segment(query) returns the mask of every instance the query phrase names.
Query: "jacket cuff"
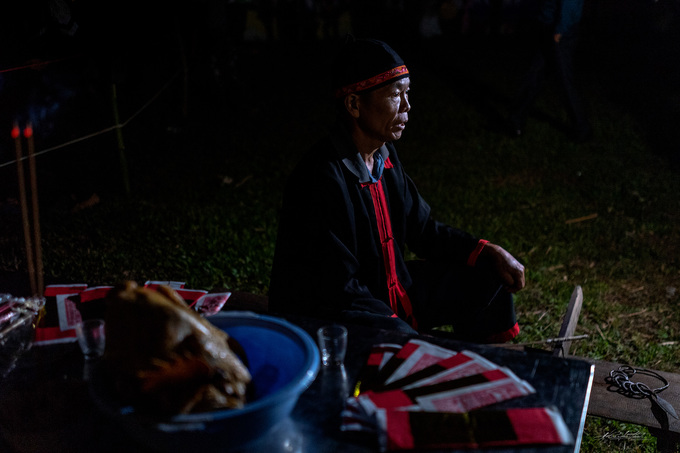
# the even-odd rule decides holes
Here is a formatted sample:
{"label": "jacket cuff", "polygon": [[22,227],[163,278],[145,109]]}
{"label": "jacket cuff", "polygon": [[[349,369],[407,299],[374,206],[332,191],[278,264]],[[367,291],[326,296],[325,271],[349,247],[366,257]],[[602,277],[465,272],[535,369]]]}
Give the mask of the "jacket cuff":
{"label": "jacket cuff", "polygon": [[480,239],[476,247],[469,256],[467,261],[467,265],[471,267],[475,266],[477,260],[481,252],[485,246],[489,241],[488,240]]}

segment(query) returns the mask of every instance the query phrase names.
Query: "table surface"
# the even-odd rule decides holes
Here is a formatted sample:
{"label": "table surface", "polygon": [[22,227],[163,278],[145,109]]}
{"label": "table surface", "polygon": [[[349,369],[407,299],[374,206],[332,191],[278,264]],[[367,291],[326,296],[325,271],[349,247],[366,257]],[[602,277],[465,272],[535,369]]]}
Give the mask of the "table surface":
{"label": "table surface", "polygon": [[[340,431],[340,412],[348,389],[353,389],[373,345],[381,343],[405,344],[410,338],[419,338],[456,351],[471,350],[500,365],[507,366],[519,377],[529,382],[536,390],[535,394],[499,404],[493,408],[553,406],[559,410],[576,441],[574,445],[553,447],[497,448],[475,451],[502,452],[546,452],[565,453],[579,450],[593,378],[593,365],[581,360],[558,358],[540,351],[520,351],[460,342],[440,336],[413,336],[361,326],[347,325],[349,332],[344,384],[339,384],[338,371],[322,367],[313,383],[302,395],[290,416],[272,429],[267,435],[238,451],[259,452],[373,452],[377,450],[373,442]],[[89,397],[88,384],[89,364],[84,361],[76,343],[46,346],[35,346],[20,359],[16,367],[0,384],[0,451],[17,452],[91,452],[148,452],[146,448],[130,437],[97,409]],[[324,322],[316,319],[299,317],[286,318],[312,335]]]}

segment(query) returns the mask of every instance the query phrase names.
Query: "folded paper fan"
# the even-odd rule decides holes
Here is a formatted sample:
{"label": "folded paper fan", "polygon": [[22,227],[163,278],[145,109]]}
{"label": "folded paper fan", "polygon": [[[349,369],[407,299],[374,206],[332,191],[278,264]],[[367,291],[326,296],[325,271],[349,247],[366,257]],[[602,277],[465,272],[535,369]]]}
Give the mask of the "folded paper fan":
{"label": "folded paper fan", "polygon": [[573,438],[560,413],[554,408],[524,408],[492,410],[488,406],[535,393],[535,389],[527,382],[517,376],[508,368],[502,367],[471,351],[454,351],[414,338],[403,346],[388,344],[375,345],[372,349],[354,395],[348,399],[342,415],[342,431],[375,434],[383,450],[443,448],[474,448],[496,446],[573,444]]}

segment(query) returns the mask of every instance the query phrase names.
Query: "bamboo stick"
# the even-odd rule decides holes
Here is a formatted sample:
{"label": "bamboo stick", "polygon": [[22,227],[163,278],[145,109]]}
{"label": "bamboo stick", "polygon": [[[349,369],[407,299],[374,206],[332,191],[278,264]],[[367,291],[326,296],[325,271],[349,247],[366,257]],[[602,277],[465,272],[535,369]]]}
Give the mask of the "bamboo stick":
{"label": "bamboo stick", "polygon": [[593,213],[582,217],[570,219],[565,221],[565,224],[572,224],[594,219],[598,217],[598,213]]}

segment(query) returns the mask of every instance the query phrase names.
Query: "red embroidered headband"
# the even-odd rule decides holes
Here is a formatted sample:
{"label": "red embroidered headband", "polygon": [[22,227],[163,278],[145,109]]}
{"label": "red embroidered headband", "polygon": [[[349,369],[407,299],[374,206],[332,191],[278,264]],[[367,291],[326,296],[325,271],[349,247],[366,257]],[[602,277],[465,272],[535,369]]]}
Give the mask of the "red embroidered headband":
{"label": "red embroidered headband", "polygon": [[409,74],[409,72],[405,65],[401,65],[365,80],[342,87],[336,90],[335,97],[339,98],[348,94],[365,90],[375,87],[393,79],[401,78]]}

